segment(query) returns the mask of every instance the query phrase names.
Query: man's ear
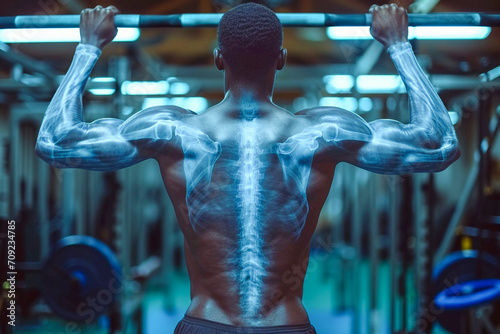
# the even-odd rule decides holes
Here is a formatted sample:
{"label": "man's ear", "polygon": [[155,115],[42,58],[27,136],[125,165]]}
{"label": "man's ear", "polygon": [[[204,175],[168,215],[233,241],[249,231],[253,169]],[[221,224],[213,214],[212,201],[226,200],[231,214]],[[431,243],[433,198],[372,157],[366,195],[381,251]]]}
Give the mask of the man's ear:
{"label": "man's ear", "polygon": [[288,49],[284,48],[280,50],[280,53],[278,57],[277,68],[277,70],[282,70],[285,65],[287,56],[287,50]]}
{"label": "man's ear", "polygon": [[213,53],[214,55],[214,59],[216,67],[221,71],[224,70],[224,63],[223,59],[222,54],[219,48],[215,48]]}

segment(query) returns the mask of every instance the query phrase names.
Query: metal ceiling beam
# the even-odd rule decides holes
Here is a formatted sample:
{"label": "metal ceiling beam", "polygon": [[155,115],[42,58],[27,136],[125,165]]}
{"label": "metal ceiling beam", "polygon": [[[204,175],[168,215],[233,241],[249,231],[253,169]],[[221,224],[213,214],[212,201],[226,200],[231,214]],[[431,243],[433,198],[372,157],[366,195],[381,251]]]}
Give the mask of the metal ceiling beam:
{"label": "metal ceiling beam", "polygon": [[29,71],[41,74],[55,82],[56,78],[59,74],[58,72],[49,66],[45,63],[41,61],[36,60],[25,55],[19,52],[14,51],[11,47],[4,43],[0,43],[0,58],[12,64],[19,64],[23,66],[23,68]]}
{"label": "metal ceiling beam", "polygon": [[162,1],[159,3],[149,7],[144,10],[145,13],[165,14],[172,13],[179,9],[179,7],[187,5],[185,0],[170,0],[168,1]]}
{"label": "metal ceiling beam", "polygon": [[[277,78],[274,91],[278,92],[296,90],[304,90],[315,86],[319,87],[323,85],[323,77],[325,73],[337,74],[345,72],[340,72],[330,71],[336,67],[326,66],[316,66],[312,72],[309,67],[305,68],[298,67],[290,70],[288,74],[281,75]],[[205,67],[200,69],[192,68],[185,68],[175,74],[178,80],[187,83],[193,87],[197,87],[204,92],[217,92],[223,90],[223,84],[222,75],[218,72],[210,68]],[[434,75],[430,77],[432,85],[441,90],[473,90],[479,87],[485,87],[500,88],[500,81],[487,82],[483,82],[476,76],[450,75]],[[18,80],[10,79],[0,79],[0,91],[7,92],[12,92],[20,90],[28,90],[32,89],[42,92],[53,93],[55,87],[48,86],[48,79],[38,77]],[[95,82],[89,81],[85,89],[102,88],[116,88],[116,83],[112,82]],[[62,80],[63,76],[58,76],[55,81],[58,83]],[[198,93],[194,91],[189,95],[194,95]]]}
{"label": "metal ceiling beam", "polygon": [[63,1],[61,4],[71,13],[79,13],[86,8],[88,7],[84,5],[81,0],[73,0],[71,1]]}

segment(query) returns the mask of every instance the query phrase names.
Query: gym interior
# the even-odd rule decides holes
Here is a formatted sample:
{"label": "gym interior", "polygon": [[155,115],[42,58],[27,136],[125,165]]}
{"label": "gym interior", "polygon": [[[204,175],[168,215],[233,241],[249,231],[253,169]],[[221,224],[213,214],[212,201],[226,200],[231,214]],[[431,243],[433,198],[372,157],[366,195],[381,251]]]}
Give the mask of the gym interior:
{"label": "gym interior", "polygon": [[[492,26],[434,27],[418,30],[410,28],[410,41],[420,65],[445,104],[459,140],[461,157],[443,172],[391,176],[371,173],[343,162],[337,166],[334,180],[313,237],[308,269],[295,268],[292,275],[305,275],[303,303],[318,333],[332,334],[393,333],[500,333],[500,145],[498,138],[500,119],[500,28]],[[172,333],[190,303],[190,288],[184,255],[184,238],[155,160],[149,160],[117,171],[103,172],[50,166],[34,154],[39,127],[49,103],[70,64],[78,41],[78,31],[32,29],[0,29],[0,260],[2,288],[0,324],[2,333]],[[108,116],[125,120],[146,107],[172,104],[200,113],[224,99],[223,74],[214,66],[213,51],[217,46],[216,27],[174,27],[126,28],[119,39],[105,48],[88,81],[83,98],[84,119],[88,122]],[[288,51],[287,66],[276,75],[273,102],[293,113],[316,106],[336,106],[357,114],[369,122],[382,117],[409,122],[408,95],[389,56],[381,44],[369,37],[367,27],[286,26],[283,45]],[[79,15],[84,8],[114,5],[124,14],[152,15],[222,13],[242,1],[228,0],[113,1],[105,0],[21,0],[2,3],[0,16],[37,15]],[[277,13],[312,13],[365,14],[374,2],[381,6],[384,2],[369,0],[261,0]],[[410,13],[500,13],[498,1],[404,0],[396,2]]]}

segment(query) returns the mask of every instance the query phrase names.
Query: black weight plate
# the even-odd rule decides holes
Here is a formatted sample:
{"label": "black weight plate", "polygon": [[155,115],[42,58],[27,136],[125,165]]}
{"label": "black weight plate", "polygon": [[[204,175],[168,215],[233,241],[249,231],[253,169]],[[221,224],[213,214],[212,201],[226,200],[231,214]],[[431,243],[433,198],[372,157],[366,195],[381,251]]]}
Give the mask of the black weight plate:
{"label": "black weight plate", "polygon": [[41,278],[41,289],[45,300],[54,312],[65,319],[80,322],[84,321],[88,323],[95,320],[111,306],[121,290],[121,270],[118,261],[113,253],[106,245],[94,238],[87,236],[75,236],[66,237],[58,241],[54,246],[42,269]]}

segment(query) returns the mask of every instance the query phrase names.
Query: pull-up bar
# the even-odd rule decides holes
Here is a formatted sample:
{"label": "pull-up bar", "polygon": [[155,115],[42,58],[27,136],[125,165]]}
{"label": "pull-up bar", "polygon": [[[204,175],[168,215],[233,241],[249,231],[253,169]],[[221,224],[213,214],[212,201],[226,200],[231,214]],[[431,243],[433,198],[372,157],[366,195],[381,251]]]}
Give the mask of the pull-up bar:
{"label": "pull-up bar", "polygon": [[[124,14],[115,16],[115,24],[119,27],[216,27],[223,14],[189,14],[155,15]],[[277,13],[283,26],[306,27],[351,26],[367,26],[371,24],[372,18],[371,14],[336,14],[314,13]],[[409,26],[500,26],[500,14],[468,13],[433,13],[431,14],[409,14]],[[0,17],[0,28],[75,28],[80,26],[80,15],[36,15],[34,16],[20,16]]]}

